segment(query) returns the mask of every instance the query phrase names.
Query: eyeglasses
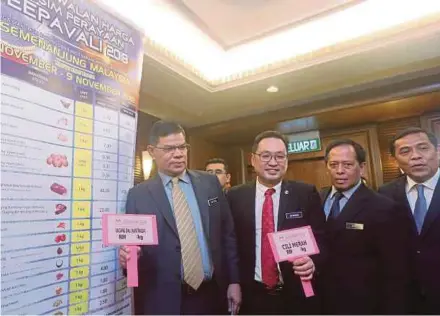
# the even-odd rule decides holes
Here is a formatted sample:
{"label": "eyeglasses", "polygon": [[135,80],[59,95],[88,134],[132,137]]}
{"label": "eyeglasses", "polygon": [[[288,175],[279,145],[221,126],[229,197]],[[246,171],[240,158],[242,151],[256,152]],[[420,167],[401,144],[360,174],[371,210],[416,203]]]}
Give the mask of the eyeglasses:
{"label": "eyeglasses", "polygon": [[273,157],[276,162],[285,162],[287,155],[286,155],[282,153],[277,153],[273,154],[269,152],[264,152],[260,153],[253,153],[258,156],[262,162],[270,162]]}
{"label": "eyeglasses", "polygon": [[220,169],[216,169],[214,170],[211,169],[207,170],[208,173],[218,175],[223,174],[227,174],[227,172]]}
{"label": "eyeglasses", "polygon": [[160,147],[154,146],[154,148],[161,150],[166,154],[173,153],[177,150],[182,151],[187,151],[190,147],[190,145],[188,144],[183,144],[181,145],[172,146],[168,146]]}

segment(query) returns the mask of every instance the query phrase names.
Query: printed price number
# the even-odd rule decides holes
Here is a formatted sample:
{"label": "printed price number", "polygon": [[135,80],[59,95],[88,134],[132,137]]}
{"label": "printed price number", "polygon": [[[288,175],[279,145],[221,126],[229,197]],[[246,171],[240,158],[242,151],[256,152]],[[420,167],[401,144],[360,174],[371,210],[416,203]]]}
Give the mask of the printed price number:
{"label": "printed price number", "polygon": [[103,207],[99,208],[99,212],[103,213],[108,212],[110,212],[110,208],[106,207],[107,208],[101,208]]}
{"label": "printed price number", "polygon": [[108,143],[104,143],[103,147],[106,149],[111,149],[112,148],[112,144]]}
{"label": "printed price number", "polygon": [[106,160],[110,160],[111,158],[111,156],[106,154],[102,154],[101,157],[101,159]]}
{"label": "printed price number", "polygon": [[108,188],[101,188],[100,191],[102,193],[109,193],[110,191],[110,189]]}
{"label": "printed price number", "polygon": [[108,271],[109,267],[108,265],[103,265],[105,266],[101,266],[100,270],[103,271]]}
{"label": "printed price number", "polygon": [[108,277],[102,277],[104,278],[100,278],[100,283],[107,283],[108,281]]}
{"label": "printed price number", "polygon": [[110,178],[110,173],[108,172],[101,172],[101,177],[106,179]]}
{"label": "printed price number", "polygon": [[106,304],[108,304],[108,298],[104,298],[106,299],[101,299],[99,303],[100,306],[102,306]]}
{"label": "printed price number", "polygon": [[108,293],[108,289],[106,288],[100,290],[100,294],[104,294],[103,295]]}

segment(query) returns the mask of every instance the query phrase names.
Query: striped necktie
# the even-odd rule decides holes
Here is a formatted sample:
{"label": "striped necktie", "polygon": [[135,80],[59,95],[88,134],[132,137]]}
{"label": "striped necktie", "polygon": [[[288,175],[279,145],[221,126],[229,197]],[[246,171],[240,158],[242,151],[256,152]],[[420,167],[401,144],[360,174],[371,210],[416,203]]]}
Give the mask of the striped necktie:
{"label": "striped necktie", "polygon": [[184,194],[179,185],[179,178],[177,177],[172,179],[172,196],[174,213],[181,246],[182,260],[184,275],[184,281],[195,290],[197,290],[203,281],[204,275],[201,252],[196,233],[192,215]]}

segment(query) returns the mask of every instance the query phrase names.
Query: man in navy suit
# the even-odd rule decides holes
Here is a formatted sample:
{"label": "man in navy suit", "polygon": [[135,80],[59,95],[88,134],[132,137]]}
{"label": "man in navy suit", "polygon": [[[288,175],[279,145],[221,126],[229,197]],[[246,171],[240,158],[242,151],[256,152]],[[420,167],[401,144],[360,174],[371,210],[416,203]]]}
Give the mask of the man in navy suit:
{"label": "man in navy suit", "polygon": [[393,199],[400,204],[400,214],[408,218],[409,225],[408,229],[411,240],[410,246],[413,267],[412,279],[413,283],[413,292],[411,296],[412,312],[418,314],[440,314],[440,180],[438,144],[435,136],[420,128],[407,128],[395,136],[390,146],[390,150],[405,175],[380,188],[379,192]]}
{"label": "man in navy suit", "polygon": [[185,132],[180,125],[170,122],[158,121],[151,128],[148,150],[157,164],[158,175],[136,186],[129,191],[126,206],[126,212],[132,214],[155,214],[157,221],[159,245],[138,247],[137,253],[129,253],[128,248],[122,246],[119,252],[120,264],[124,269],[128,258],[138,257],[139,271],[139,285],[137,299],[141,301],[142,309],[140,314],[218,314],[226,310],[226,295],[228,300],[230,312],[237,313],[241,300],[241,293],[239,284],[238,259],[233,221],[229,207],[217,178],[205,172],[187,170],[187,153],[189,146],[186,142]]}
{"label": "man in navy suit", "polygon": [[334,140],[326,147],[325,160],[333,186],[323,193],[324,209],[327,219],[327,236],[328,256],[322,271],[323,300],[325,313],[332,314],[403,314],[407,312],[410,266],[406,231],[407,221],[398,217],[398,204],[363,185],[362,177],[366,163],[366,153],[362,146],[350,139]]}

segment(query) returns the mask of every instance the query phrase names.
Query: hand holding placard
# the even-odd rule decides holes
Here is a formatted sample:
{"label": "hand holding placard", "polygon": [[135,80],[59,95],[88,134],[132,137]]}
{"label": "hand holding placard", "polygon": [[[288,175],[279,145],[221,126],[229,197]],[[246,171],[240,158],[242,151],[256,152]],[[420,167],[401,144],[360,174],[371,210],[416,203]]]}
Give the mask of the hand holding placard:
{"label": "hand holding placard", "polygon": [[156,215],[115,214],[103,214],[102,220],[103,234],[103,242],[105,246],[114,245],[127,246],[128,254],[127,267],[127,287],[138,287],[138,267],[137,252],[140,245],[157,245],[158,241]]}
{"label": "hand holding placard", "polygon": [[[298,258],[319,253],[319,249],[310,226],[305,226],[303,227],[281,231],[268,234],[268,236],[274,256],[276,262],[293,261]],[[313,288],[310,281],[301,280],[304,292],[307,297],[314,296]]]}

